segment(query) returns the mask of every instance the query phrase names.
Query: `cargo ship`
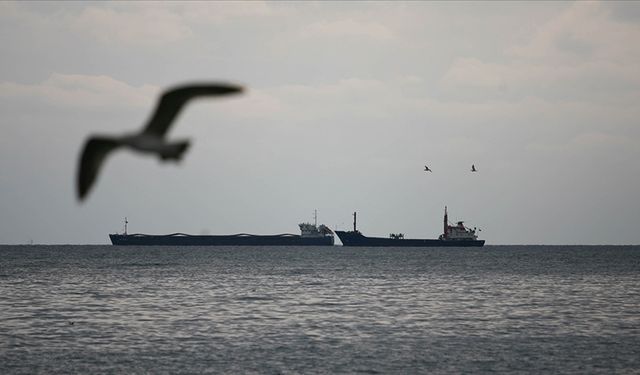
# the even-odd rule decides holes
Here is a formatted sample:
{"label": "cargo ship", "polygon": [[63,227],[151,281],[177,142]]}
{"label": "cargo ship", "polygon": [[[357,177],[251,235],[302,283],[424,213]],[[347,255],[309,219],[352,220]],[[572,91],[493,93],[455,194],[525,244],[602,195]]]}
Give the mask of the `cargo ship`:
{"label": "cargo ship", "polygon": [[465,227],[463,221],[458,221],[456,225],[450,225],[448,221],[447,207],[445,205],[444,220],[444,233],[440,235],[438,239],[405,239],[402,233],[395,234],[395,233],[390,234],[388,238],[380,237],[367,237],[357,230],[356,223],[356,213],[353,214],[353,231],[334,231],[344,246],[363,247],[443,247],[447,246],[454,247],[482,247],[486,241],[477,239],[476,228],[472,229]]}
{"label": "cargo ship", "polygon": [[113,245],[126,246],[334,246],[334,236],[332,230],[324,225],[317,225],[317,214],[314,214],[314,223],[299,223],[301,234],[289,234],[259,235],[242,233],[229,235],[193,235],[181,233],[175,233],[163,235],[135,234],[127,234],[127,219],[125,218],[124,234],[108,234]]}

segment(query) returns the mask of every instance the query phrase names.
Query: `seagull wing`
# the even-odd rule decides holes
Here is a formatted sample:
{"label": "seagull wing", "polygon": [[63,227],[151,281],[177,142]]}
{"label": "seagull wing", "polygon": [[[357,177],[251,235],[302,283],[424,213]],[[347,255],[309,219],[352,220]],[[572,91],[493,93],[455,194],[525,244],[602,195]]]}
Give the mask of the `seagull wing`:
{"label": "seagull wing", "polygon": [[97,137],[92,137],[87,141],[81,154],[79,168],[77,176],[77,193],[80,200],[84,199],[91,188],[106,157],[111,151],[121,146],[120,142],[113,138]]}
{"label": "seagull wing", "polygon": [[190,100],[197,97],[206,96],[222,96],[242,92],[243,88],[239,86],[227,84],[201,84],[199,85],[186,85],[173,88],[165,92],[161,97],[156,108],[143,133],[163,137],[184,105]]}

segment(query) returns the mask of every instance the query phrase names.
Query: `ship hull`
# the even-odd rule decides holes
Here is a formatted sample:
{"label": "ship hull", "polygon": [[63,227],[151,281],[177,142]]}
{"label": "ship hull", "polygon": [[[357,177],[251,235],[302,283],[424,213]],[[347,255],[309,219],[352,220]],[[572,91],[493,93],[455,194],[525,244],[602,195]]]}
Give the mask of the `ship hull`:
{"label": "ship hull", "polygon": [[485,240],[452,240],[430,239],[400,239],[376,237],[367,237],[358,232],[353,232],[337,231],[335,232],[340,239],[344,246],[355,247],[483,247]]}
{"label": "ship hull", "polygon": [[334,239],[332,236],[319,237],[303,237],[299,235],[288,234],[274,235],[252,235],[248,234],[226,235],[190,235],[179,233],[165,235],[127,234],[109,234],[112,244],[122,246],[334,246]]}

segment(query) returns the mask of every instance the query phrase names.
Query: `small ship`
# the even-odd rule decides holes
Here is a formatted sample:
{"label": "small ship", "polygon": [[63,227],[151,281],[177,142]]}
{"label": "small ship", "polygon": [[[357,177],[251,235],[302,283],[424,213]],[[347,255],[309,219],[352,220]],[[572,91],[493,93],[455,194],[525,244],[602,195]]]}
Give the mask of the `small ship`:
{"label": "small ship", "polygon": [[458,221],[456,225],[449,225],[448,220],[447,208],[445,205],[444,220],[444,233],[440,235],[438,239],[405,239],[402,233],[397,234],[393,233],[387,238],[381,237],[367,237],[357,230],[356,223],[356,213],[353,214],[353,231],[334,231],[344,246],[363,247],[442,247],[446,246],[457,247],[482,247],[486,241],[477,239],[476,229],[470,229],[464,226],[464,221]]}
{"label": "small ship", "polygon": [[314,215],[314,223],[299,223],[301,235],[291,234],[258,235],[243,233],[228,235],[193,235],[181,233],[175,233],[163,235],[135,234],[127,233],[127,221],[125,217],[124,234],[108,234],[113,245],[126,246],[334,246],[334,240],[333,230],[324,225],[317,225],[317,211]]}

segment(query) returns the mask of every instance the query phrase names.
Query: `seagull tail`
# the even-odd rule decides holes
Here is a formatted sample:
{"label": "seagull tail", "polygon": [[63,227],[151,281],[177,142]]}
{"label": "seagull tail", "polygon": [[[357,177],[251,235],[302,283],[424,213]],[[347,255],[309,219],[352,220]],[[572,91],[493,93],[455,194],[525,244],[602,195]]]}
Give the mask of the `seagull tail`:
{"label": "seagull tail", "polygon": [[160,156],[162,160],[174,160],[178,161],[181,160],[184,154],[188,149],[190,144],[189,141],[180,141],[168,144],[166,148],[161,152]]}

